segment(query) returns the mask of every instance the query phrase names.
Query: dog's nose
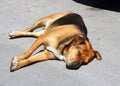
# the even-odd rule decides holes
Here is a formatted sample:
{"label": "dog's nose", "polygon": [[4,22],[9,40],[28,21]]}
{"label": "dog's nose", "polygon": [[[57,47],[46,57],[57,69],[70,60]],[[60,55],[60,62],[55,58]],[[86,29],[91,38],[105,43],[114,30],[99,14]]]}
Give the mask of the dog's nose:
{"label": "dog's nose", "polygon": [[78,69],[80,65],[79,62],[74,62],[70,64],[68,64],[65,66],[69,69]]}

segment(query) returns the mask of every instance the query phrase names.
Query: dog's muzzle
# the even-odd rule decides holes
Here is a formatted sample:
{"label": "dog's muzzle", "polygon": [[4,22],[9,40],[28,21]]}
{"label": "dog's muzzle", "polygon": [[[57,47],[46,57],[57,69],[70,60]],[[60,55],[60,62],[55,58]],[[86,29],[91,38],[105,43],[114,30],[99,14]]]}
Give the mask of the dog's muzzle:
{"label": "dog's muzzle", "polygon": [[72,70],[77,69],[80,67],[80,63],[78,62],[72,62],[74,63],[66,64],[66,67],[69,69],[74,69]]}

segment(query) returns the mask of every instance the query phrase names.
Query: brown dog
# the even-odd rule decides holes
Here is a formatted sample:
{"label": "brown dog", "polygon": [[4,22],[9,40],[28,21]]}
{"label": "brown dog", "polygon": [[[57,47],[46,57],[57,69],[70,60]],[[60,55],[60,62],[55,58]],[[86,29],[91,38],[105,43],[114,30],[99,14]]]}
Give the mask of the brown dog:
{"label": "brown dog", "polygon": [[[52,60],[57,59],[65,61],[66,65],[67,68],[72,69],[78,69],[82,63],[88,63],[96,57],[97,57],[98,60],[101,60],[101,56],[98,51],[94,50],[91,45],[87,37],[87,30],[85,25],[80,15],[70,12],[65,12],[63,13],[57,13],[41,19],[36,22],[30,27],[22,31],[13,31],[10,33],[10,37],[13,38],[24,36],[32,36],[37,38],[37,39],[31,47],[24,53],[23,54],[13,58],[11,63],[11,67],[10,68],[11,72],[16,70],[33,63],[35,62],[48,60]],[[39,47],[42,45],[46,46],[45,47],[45,49],[35,55],[31,56],[34,51]],[[38,28],[43,28],[43,30],[39,32],[34,32],[32,31]]]}

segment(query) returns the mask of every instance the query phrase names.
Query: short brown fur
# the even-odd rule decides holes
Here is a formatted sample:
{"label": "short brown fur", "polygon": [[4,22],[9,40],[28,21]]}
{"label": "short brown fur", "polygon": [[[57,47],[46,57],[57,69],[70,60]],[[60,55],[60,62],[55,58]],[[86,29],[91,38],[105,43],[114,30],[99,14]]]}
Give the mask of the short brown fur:
{"label": "short brown fur", "polygon": [[[75,69],[79,68],[82,63],[89,63],[95,57],[97,57],[98,61],[102,59],[100,54],[99,52],[94,50],[91,45],[90,42],[87,37],[87,32],[86,28],[82,19],[80,18],[81,23],[75,21],[79,21],[75,19],[74,19],[74,15],[78,15],[77,16],[79,15],[71,12],[65,12],[63,13],[56,13],[41,19],[36,22],[30,27],[22,31],[13,31],[10,35],[11,38],[23,37],[25,36],[32,37],[30,36],[37,38],[36,40],[30,48],[24,53],[18,56],[13,58],[12,60],[10,69],[11,71],[12,72],[23,67],[33,63],[48,60],[54,60],[60,58],[55,55],[55,52],[52,51],[46,48],[35,55],[31,56],[34,51],[39,47],[42,45],[43,45],[46,47],[51,47],[55,50],[61,55],[63,56],[63,60],[65,61],[67,68],[71,69]],[[64,17],[66,18],[67,17],[70,21],[69,15],[70,15],[72,14],[74,21],[77,23],[75,23],[71,21],[66,24],[58,25],[60,24],[54,25],[54,23],[58,20]],[[34,30],[38,28],[42,28],[43,26],[44,32],[33,32]],[[63,21],[59,22],[62,23],[62,22]]]}

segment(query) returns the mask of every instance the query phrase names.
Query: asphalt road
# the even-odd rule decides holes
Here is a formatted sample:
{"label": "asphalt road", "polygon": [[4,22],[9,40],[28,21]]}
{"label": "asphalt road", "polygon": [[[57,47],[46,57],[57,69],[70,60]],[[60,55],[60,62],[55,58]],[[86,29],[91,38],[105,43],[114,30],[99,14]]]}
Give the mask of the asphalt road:
{"label": "asphalt road", "polygon": [[[0,86],[120,86],[120,51],[119,53],[120,47],[120,13],[108,10],[102,9],[98,9],[78,3],[72,0],[0,0]],[[58,12],[64,12],[67,11],[72,11],[77,13],[81,15],[83,18],[88,29],[88,36],[94,48],[100,52],[103,58],[102,62],[95,59],[87,65],[82,66],[80,69],[76,70],[70,70],[66,69],[65,64],[64,62],[60,61],[47,61],[39,63],[34,64],[30,66],[23,68],[17,71],[11,73],[9,69],[11,60],[13,57],[18,55],[26,51],[31,45],[34,41],[36,39],[32,38],[25,38],[10,40],[8,35],[10,31],[15,30],[22,30],[27,27],[28,27],[34,23],[34,21],[38,20],[38,19],[53,13]]]}

